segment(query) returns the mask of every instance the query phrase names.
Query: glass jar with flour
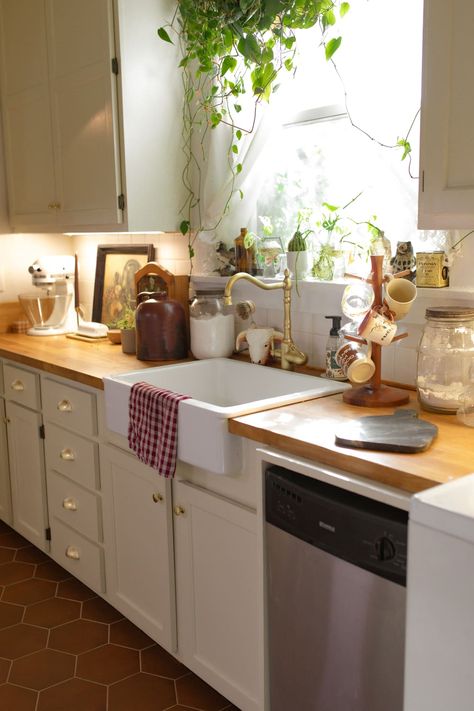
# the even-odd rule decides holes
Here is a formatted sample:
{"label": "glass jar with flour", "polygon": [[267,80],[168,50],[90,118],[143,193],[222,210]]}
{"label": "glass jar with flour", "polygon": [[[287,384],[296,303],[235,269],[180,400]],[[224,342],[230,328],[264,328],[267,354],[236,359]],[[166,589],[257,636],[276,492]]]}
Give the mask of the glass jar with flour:
{"label": "glass jar with flour", "polygon": [[229,357],[234,349],[235,339],[234,316],[233,307],[224,305],[222,288],[211,288],[204,290],[197,290],[196,295],[190,307],[190,328],[191,350],[195,358],[200,359],[222,357]]}

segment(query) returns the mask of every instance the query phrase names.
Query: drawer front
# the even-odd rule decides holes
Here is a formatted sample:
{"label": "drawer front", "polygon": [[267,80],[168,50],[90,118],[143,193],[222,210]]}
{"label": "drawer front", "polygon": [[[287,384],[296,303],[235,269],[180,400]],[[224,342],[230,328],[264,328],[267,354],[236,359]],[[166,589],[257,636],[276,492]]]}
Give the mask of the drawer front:
{"label": "drawer front", "polygon": [[97,412],[95,395],[47,378],[43,378],[42,383],[43,411],[45,420],[51,421],[62,426],[85,435],[92,436],[97,435]]}
{"label": "drawer front", "polygon": [[0,394],[4,394],[4,386],[3,367],[3,363],[4,362],[0,361]]}
{"label": "drawer front", "polygon": [[39,379],[36,374],[18,367],[7,364],[4,364],[4,386],[6,398],[17,403],[35,410],[40,410]]}
{"label": "drawer front", "polygon": [[96,592],[101,593],[105,592],[105,586],[103,556],[103,550],[97,545],[92,543],[57,519],[51,518],[51,555],[57,563],[63,567]]}
{"label": "drawer front", "polygon": [[46,461],[48,469],[53,469],[85,487],[95,489],[99,488],[99,459],[98,446],[95,442],[85,439],[51,423],[47,423],[45,427],[45,439]]}
{"label": "drawer front", "polygon": [[49,514],[67,524],[72,528],[97,542],[102,540],[101,509],[101,502],[98,496],[85,490],[76,484],[53,472],[48,472],[47,477]]}

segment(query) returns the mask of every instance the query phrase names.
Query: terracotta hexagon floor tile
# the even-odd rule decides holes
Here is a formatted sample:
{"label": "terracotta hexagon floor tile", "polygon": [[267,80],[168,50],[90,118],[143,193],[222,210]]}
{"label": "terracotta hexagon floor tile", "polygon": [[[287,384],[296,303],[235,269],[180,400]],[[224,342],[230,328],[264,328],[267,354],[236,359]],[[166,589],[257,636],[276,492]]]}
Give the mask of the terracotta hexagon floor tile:
{"label": "terracotta hexagon floor tile", "polygon": [[24,538],[19,534],[11,529],[9,532],[4,533],[0,533],[0,547],[10,548],[17,549],[23,548],[31,546],[31,543]]}
{"label": "terracotta hexagon floor tile", "polygon": [[107,707],[107,702],[106,698],[107,692],[106,687],[79,679],[75,678],[40,692],[37,711],[106,711]]}
{"label": "terracotta hexagon floor tile", "polygon": [[55,627],[71,621],[80,617],[80,604],[76,601],[68,600],[61,598],[52,598],[41,602],[37,603],[28,607],[25,613],[24,622],[42,627]]}
{"label": "terracotta hexagon floor tile", "polygon": [[70,678],[74,675],[75,663],[75,656],[47,649],[44,649],[14,661],[10,672],[9,681],[14,684],[38,690],[44,689]]}
{"label": "terracotta hexagon floor tile", "polygon": [[15,556],[15,551],[14,549],[4,548],[0,548],[0,564],[8,562],[13,560]]}
{"label": "terracotta hexagon floor tile", "polygon": [[0,659],[0,684],[4,684],[6,681],[8,677],[9,669],[10,671],[11,662],[5,659]]}
{"label": "terracotta hexagon floor tile", "polygon": [[82,612],[82,618],[107,623],[112,623],[124,619],[122,614],[100,597],[96,597],[83,603]]}
{"label": "terracotta hexagon floor tile", "polygon": [[11,561],[0,566],[0,584],[6,586],[13,583],[30,578],[32,575],[34,570],[34,566],[26,563]]}
{"label": "terracotta hexagon floor tile", "polygon": [[172,708],[165,710],[168,711],[196,711],[196,707],[192,708],[187,706],[184,706],[179,704],[171,707]]}
{"label": "terracotta hexagon floor tile", "polygon": [[139,672],[139,653],[133,650],[111,644],[108,644],[80,655],[77,661],[76,676],[91,681],[108,684],[118,681]]}
{"label": "terracotta hexagon floor tile", "polygon": [[37,692],[8,684],[0,685],[0,708],[9,711],[35,711],[37,699]]}
{"label": "terracotta hexagon floor tile", "polygon": [[0,657],[8,659],[15,659],[39,650],[45,648],[48,634],[47,630],[24,624],[20,624],[0,630]]}
{"label": "terracotta hexagon floor tile", "polygon": [[176,681],[177,698],[178,704],[189,705],[203,711],[220,711],[226,707],[229,703],[226,699],[198,677],[192,673]]}
{"label": "terracotta hexagon floor tile", "polygon": [[50,561],[45,563],[38,565],[35,573],[35,577],[43,579],[48,580],[59,582],[66,580],[72,577],[70,573],[65,570],[54,562]]}
{"label": "terracotta hexagon floor tile", "polygon": [[48,643],[48,648],[69,652],[73,654],[79,654],[103,645],[107,644],[108,640],[108,626],[101,623],[80,619],[57,627],[51,631]]}
{"label": "terracotta hexagon floor tile", "polygon": [[96,593],[95,593],[75,578],[69,578],[71,579],[58,583],[56,596],[79,601],[86,601],[97,597]]}
{"label": "terracotta hexagon floor tile", "polygon": [[2,600],[24,605],[28,605],[45,600],[54,596],[56,591],[56,583],[38,579],[33,578],[10,585],[6,588]]}
{"label": "terracotta hexagon floor tile", "polygon": [[160,646],[156,645],[141,652],[141,670],[148,673],[172,679],[176,679],[188,673],[188,669],[169,654]]}
{"label": "terracotta hexagon floor tile", "polygon": [[16,551],[15,560],[34,564],[38,564],[50,561],[50,558],[46,554],[34,546],[30,545],[29,547],[23,548]]}
{"label": "terracotta hexagon floor tile", "polygon": [[12,530],[10,526],[4,522],[5,521],[0,520],[0,534],[4,533],[9,532]]}
{"label": "terracotta hexagon floor tile", "polygon": [[127,647],[140,650],[151,646],[155,644],[154,641],[127,619],[122,620],[110,625],[110,642]]}
{"label": "terracotta hexagon floor tile", "polygon": [[0,629],[13,625],[17,624],[21,621],[23,616],[24,610],[23,606],[15,605],[4,602],[0,602]]}
{"label": "terracotta hexagon floor tile", "polygon": [[129,711],[138,707],[140,711],[163,711],[176,703],[174,684],[171,680],[167,680],[159,677],[141,673],[119,682],[113,685],[109,688],[109,698],[108,711]]}

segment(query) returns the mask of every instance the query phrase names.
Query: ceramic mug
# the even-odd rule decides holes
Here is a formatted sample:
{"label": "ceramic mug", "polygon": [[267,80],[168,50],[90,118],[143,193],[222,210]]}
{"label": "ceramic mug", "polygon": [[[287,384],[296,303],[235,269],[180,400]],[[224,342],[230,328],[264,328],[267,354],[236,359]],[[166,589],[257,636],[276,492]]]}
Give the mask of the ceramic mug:
{"label": "ceramic mug", "polygon": [[236,349],[237,351],[244,340],[248,343],[250,358],[251,362],[258,364],[265,364],[269,357],[275,340],[282,340],[284,336],[282,333],[276,331],[272,328],[251,328],[238,334],[236,341]]}
{"label": "ceramic mug", "polygon": [[371,309],[366,315],[359,325],[358,332],[360,336],[368,341],[382,345],[389,345],[392,341],[397,331],[397,326],[391,317],[385,315],[381,310]]}
{"label": "ceramic mug", "polygon": [[393,314],[395,320],[400,320],[409,312],[417,294],[417,289],[413,282],[403,278],[395,278],[389,274],[388,281],[385,286],[385,297],[384,301]]}
{"label": "ceramic mug", "polygon": [[339,347],[335,357],[337,363],[352,383],[361,384],[370,380],[375,373],[376,367],[371,358],[371,343],[369,342],[367,349],[355,342],[348,342]]}

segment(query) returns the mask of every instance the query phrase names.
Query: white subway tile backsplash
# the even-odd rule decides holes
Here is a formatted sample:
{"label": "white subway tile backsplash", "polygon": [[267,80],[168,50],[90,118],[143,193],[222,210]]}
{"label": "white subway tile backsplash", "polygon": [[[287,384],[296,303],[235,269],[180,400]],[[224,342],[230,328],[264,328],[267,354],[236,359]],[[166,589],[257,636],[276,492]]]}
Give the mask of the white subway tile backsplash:
{"label": "white subway tile backsplash", "polygon": [[413,386],[415,385],[416,377],[417,351],[414,349],[409,349],[403,348],[401,345],[397,347],[398,351],[394,360],[394,381]]}

